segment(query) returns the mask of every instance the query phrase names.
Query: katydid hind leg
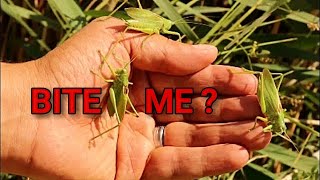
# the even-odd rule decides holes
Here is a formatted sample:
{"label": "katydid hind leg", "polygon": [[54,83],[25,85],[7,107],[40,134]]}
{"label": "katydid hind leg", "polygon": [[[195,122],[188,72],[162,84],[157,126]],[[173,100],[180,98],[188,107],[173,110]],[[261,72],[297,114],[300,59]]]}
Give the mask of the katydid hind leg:
{"label": "katydid hind leg", "polygon": [[93,70],[89,70],[92,71],[90,72],[97,76],[104,81],[108,83],[112,83],[115,81],[111,79],[106,79],[101,75],[100,74],[93,71]]}
{"label": "katydid hind leg", "polygon": [[279,79],[279,82],[277,86],[278,92],[279,90],[283,80],[284,76],[286,76],[294,72],[293,70],[288,72],[287,72],[283,74],[284,73],[270,73],[273,75],[278,74],[279,76],[273,79],[275,80]]}
{"label": "katydid hind leg", "polygon": [[111,47],[106,56],[103,56],[101,52],[102,51],[98,51],[100,55],[100,56],[102,59],[102,64],[100,66],[100,71],[101,73],[104,64],[106,63],[113,76],[116,76],[116,74],[114,70],[111,66],[107,61],[112,52],[113,52],[116,45],[112,44],[114,45],[111,45]]}
{"label": "katydid hind leg", "polygon": [[107,130],[102,133],[101,133],[98,135],[90,139],[90,141],[92,141],[97,138],[105,134],[118,127],[119,125],[118,123],[117,125]]}
{"label": "katydid hind leg", "polygon": [[280,77],[277,87],[278,92],[279,91],[281,84],[283,80],[284,76],[285,75],[281,74]]}
{"label": "katydid hind leg", "polygon": [[125,29],[128,30],[132,30],[142,32],[147,34],[149,35],[145,38],[143,40],[141,43],[141,48],[143,48],[143,46],[146,40],[154,34],[160,34],[160,31],[157,29],[150,28],[146,28],[140,29],[141,28],[129,27],[129,26]]}
{"label": "katydid hind leg", "polygon": [[180,34],[177,32],[167,30],[163,29],[162,31],[164,34],[168,34],[175,35],[179,37],[178,41],[182,42],[181,41],[181,39],[182,39]]}
{"label": "katydid hind leg", "polygon": [[138,117],[140,117],[135,114],[135,113],[128,110],[125,110],[125,113],[127,113],[133,116]]}
{"label": "katydid hind leg", "polygon": [[135,113],[136,117],[139,117],[139,115],[134,106],[133,103],[132,104],[130,97],[129,99],[129,95],[127,95],[128,103],[129,101],[130,106],[134,112],[134,115]]}

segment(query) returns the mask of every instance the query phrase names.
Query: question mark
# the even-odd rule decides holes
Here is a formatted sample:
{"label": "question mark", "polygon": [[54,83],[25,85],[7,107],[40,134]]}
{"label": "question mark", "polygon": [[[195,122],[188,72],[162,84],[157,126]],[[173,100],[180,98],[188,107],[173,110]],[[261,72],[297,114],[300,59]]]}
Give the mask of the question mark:
{"label": "question mark", "polygon": [[207,114],[211,114],[213,112],[212,105],[217,98],[217,94],[218,95],[216,90],[215,89],[211,87],[206,87],[208,88],[204,88],[201,92],[201,96],[207,97],[208,96],[210,97],[206,100],[205,107],[206,105],[205,111]]}

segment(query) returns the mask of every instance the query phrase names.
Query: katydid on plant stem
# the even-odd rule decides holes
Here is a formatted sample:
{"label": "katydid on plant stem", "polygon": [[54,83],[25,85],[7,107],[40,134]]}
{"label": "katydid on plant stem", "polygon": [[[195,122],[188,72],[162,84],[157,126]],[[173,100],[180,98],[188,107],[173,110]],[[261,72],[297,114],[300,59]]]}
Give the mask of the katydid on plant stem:
{"label": "katydid on plant stem", "polygon": [[109,95],[107,101],[107,109],[110,117],[115,116],[118,123],[117,125],[98,135],[92,138],[91,140],[93,140],[98,137],[114,129],[119,126],[124,116],[127,111],[126,109],[128,104],[129,104],[136,115],[137,116],[139,115],[138,114],[133,105],[129,97],[129,88],[128,86],[133,84],[129,81],[129,75],[127,69],[126,69],[130,62],[129,62],[124,66],[125,67],[120,69],[114,70],[111,66],[107,61],[107,59],[113,50],[115,46],[115,44],[111,49],[106,56],[104,56],[99,52],[100,55],[102,59],[102,64],[100,67],[100,72],[103,64],[106,63],[113,76],[114,79],[106,79],[100,75],[91,71],[96,75],[97,75],[104,80],[104,81],[108,83],[112,83],[108,91]]}

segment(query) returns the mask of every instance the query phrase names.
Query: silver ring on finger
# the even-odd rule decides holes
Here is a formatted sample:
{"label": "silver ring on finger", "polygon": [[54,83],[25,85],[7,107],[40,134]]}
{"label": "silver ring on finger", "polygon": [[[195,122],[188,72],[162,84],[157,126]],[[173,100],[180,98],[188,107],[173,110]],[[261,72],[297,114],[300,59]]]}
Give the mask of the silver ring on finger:
{"label": "silver ring on finger", "polygon": [[157,126],[159,127],[155,127],[154,134],[154,143],[156,147],[163,147],[164,145],[165,128],[165,126]]}

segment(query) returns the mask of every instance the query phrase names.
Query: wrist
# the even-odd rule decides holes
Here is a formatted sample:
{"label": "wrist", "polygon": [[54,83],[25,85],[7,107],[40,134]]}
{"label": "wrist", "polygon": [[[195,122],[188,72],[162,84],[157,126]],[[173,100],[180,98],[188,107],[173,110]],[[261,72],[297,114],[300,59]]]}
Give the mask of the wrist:
{"label": "wrist", "polygon": [[31,61],[26,63],[14,64],[1,63],[1,150],[1,163],[2,171],[26,175],[27,173],[28,166],[31,162],[32,150],[37,131],[37,120],[35,120],[31,113],[31,87],[40,85],[36,82],[41,82],[38,73],[39,72],[36,68],[35,61]]}

